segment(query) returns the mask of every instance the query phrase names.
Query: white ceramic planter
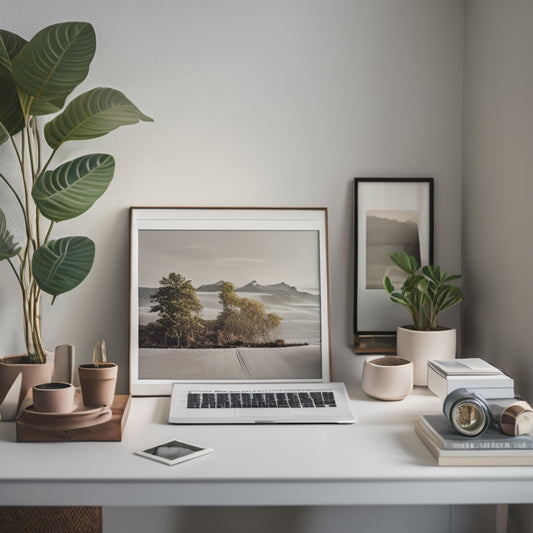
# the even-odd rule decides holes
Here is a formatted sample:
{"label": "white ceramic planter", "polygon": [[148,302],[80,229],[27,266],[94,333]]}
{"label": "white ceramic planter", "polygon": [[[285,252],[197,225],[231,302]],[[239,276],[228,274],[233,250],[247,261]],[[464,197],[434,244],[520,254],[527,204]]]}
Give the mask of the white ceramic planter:
{"label": "white ceramic planter", "polygon": [[382,400],[394,401],[401,400],[411,392],[413,388],[413,366],[412,362],[397,356],[386,356],[375,359],[366,359],[363,369],[362,382],[362,387],[365,393],[372,397]]}
{"label": "white ceramic planter", "polygon": [[414,385],[421,386],[427,386],[427,362],[430,360],[454,360],[456,353],[456,330],[452,328],[443,328],[437,331],[416,331],[410,326],[401,326],[397,328],[397,355],[408,360],[413,362],[413,369]]}

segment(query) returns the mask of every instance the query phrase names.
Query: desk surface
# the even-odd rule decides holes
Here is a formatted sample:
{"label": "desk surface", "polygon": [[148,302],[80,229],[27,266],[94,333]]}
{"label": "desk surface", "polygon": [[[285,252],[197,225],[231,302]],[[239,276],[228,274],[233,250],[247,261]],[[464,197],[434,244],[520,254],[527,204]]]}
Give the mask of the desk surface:
{"label": "desk surface", "polygon": [[[440,411],[440,401],[425,389],[418,388],[402,402],[383,402],[369,399],[357,388],[349,391],[359,423],[351,425],[180,426],[167,424],[169,398],[134,398],[122,442],[58,443],[16,443],[14,422],[0,422],[0,505],[319,505],[533,503],[533,467],[439,467],[413,431],[418,414]],[[138,456],[134,452],[172,439],[178,439],[214,448],[214,453],[174,466],[169,466]]]}

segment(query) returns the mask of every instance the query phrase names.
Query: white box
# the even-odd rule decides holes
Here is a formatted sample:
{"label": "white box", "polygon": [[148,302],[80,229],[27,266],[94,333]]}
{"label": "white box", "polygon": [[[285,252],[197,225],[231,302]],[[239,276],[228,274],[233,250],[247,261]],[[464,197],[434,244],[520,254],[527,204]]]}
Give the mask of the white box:
{"label": "white box", "polygon": [[489,363],[479,358],[467,358],[448,361],[428,361],[428,388],[443,401],[451,391],[461,388],[465,388],[474,391],[488,399],[514,398],[515,394],[514,389],[514,380]]}

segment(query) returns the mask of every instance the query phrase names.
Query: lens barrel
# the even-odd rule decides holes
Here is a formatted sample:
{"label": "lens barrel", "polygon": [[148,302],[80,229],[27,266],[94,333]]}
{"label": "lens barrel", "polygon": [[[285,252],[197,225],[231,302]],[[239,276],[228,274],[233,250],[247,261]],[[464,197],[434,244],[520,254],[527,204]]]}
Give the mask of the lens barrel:
{"label": "lens barrel", "polygon": [[461,434],[470,437],[475,437],[484,433],[490,425],[491,415],[489,407],[485,399],[480,395],[470,390],[462,388],[454,390],[445,398],[443,406],[443,411],[445,415],[450,421],[455,430]]}

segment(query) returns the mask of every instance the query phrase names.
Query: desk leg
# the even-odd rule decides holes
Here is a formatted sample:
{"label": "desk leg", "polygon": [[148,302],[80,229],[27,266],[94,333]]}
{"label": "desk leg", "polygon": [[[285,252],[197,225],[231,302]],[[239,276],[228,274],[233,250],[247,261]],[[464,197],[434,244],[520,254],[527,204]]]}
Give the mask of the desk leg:
{"label": "desk leg", "polygon": [[498,504],[496,510],[496,533],[507,533],[508,517],[508,504]]}

